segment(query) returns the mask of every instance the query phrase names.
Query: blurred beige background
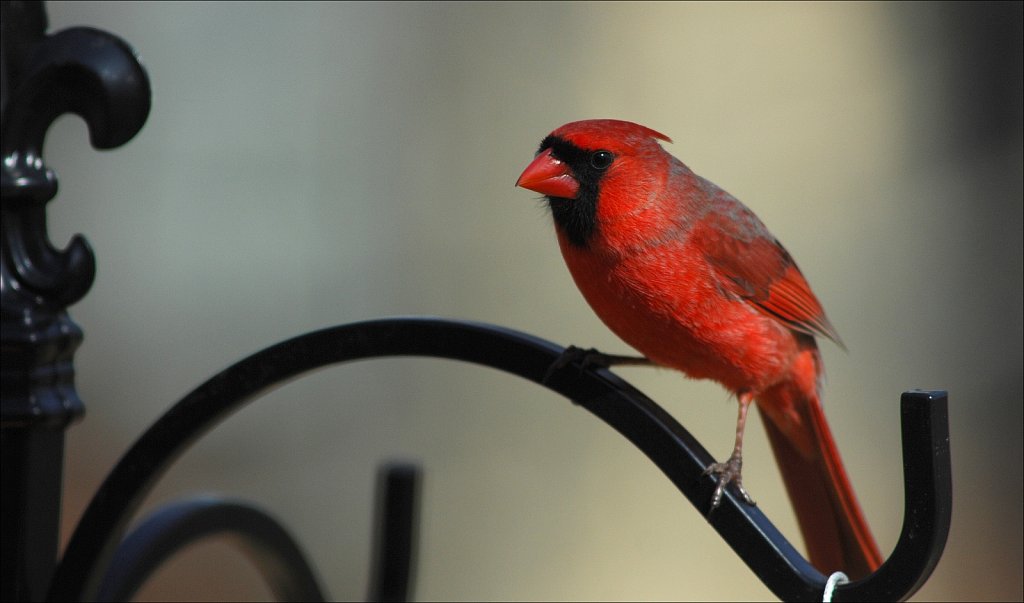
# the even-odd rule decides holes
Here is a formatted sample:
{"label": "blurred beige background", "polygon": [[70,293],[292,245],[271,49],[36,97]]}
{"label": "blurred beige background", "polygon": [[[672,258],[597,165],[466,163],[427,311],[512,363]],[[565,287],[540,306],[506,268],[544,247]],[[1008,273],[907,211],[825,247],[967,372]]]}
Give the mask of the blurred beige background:
{"label": "blurred beige background", "polygon": [[[90,150],[82,120],[66,116],[51,130],[45,154],[63,189],[49,209],[55,243],[81,231],[95,247],[99,268],[91,294],[71,310],[87,337],[77,356],[78,384],[89,413],[68,432],[65,540],[100,481],[136,437],[179,397],[233,361],[292,335],[331,325],[390,315],[429,314],[499,323],[556,341],[626,351],[585,306],[561,261],[547,213],[534,194],[512,187],[543,136],[566,121],[604,116],[637,121],[674,137],[670,152],[750,205],[798,260],[851,351],[826,345],[826,408],[863,506],[885,553],[895,544],[902,516],[898,399],[906,388],[945,388],[950,392],[955,508],[946,554],[917,600],[1022,599],[1022,185],[1020,4],[809,4],[422,3],[388,4],[50,2],[51,27],[91,25],[119,34],[139,51],[153,80],[154,102],[148,124],[129,146],[105,154]],[[247,407],[189,449],[147,501],[147,509],[193,492],[212,491],[253,499],[280,517],[306,546],[332,598],[361,599],[366,592],[374,472],[379,461],[413,459],[426,465],[417,597],[423,599],[771,599],[770,594],[651,463],[601,422],[548,391],[496,371],[439,360],[392,359],[336,367],[286,386]],[[139,596],[144,599],[269,598],[256,572],[223,542],[199,545],[165,567]],[[730,450],[735,406],[720,387],[667,372],[630,368],[617,371],[667,408],[718,457]],[[748,437],[746,483],[767,514],[794,540],[799,536],[759,424]]]}

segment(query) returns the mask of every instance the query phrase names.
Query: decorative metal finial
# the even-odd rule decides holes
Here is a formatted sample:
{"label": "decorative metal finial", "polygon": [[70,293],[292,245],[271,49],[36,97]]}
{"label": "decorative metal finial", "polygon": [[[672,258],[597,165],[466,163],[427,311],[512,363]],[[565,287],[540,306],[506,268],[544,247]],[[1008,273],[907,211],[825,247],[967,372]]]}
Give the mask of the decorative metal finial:
{"label": "decorative metal finial", "polygon": [[89,245],[81,235],[74,236],[65,249],[57,249],[48,239],[45,204],[57,194],[57,178],[43,161],[43,141],[48,130],[57,117],[69,112],[80,115],[87,124],[92,145],[99,149],[115,148],[131,139],[143,126],[150,108],[150,81],[132,49],[118,37],[92,28],[72,28],[47,36],[45,14],[40,3],[4,2],[3,7],[2,178],[2,268],[2,340],[3,391],[2,420],[4,427],[29,424],[64,425],[83,413],[83,406],[74,389],[71,357],[82,339],[82,332],[65,311],[68,306],[80,300],[90,288],[95,274],[95,259]]}

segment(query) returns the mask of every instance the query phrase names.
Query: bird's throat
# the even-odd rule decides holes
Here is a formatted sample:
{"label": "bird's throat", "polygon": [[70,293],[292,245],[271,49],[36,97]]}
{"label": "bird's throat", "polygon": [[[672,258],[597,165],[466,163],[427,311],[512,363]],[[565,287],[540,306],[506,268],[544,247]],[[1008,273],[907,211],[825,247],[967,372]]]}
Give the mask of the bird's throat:
{"label": "bird's throat", "polygon": [[587,248],[597,229],[597,190],[589,191],[587,186],[581,186],[580,193],[576,199],[557,198],[547,197],[555,223],[565,236],[570,244],[578,248]]}

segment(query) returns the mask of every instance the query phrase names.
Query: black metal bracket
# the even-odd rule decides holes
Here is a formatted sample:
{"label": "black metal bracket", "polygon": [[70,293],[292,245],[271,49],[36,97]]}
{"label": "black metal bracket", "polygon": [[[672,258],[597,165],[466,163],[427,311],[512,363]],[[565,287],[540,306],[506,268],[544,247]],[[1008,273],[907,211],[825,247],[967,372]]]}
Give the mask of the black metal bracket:
{"label": "black metal bracket", "polygon": [[[569,398],[619,431],[653,461],[703,515],[716,481],[703,470],[713,459],[705,449],[661,407],[606,369],[563,368],[544,381],[546,370],[564,351],[560,346],[526,334],[486,324],[429,318],[394,318],[341,326],[305,334],[262,350],[219,373],[178,402],[135,443],[110,474],[87,509],[58,568],[50,595],[50,600],[90,600],[96,597],[101,578],[133,512],[170,464],[201,435],[267,389],[311,370],[337,363],[384,356],[427,356],[453,359],[493,367],[526,378]],[[944,392],[905,392],[902,402],[906,504],[903,532],[893,553],[873,575],[836,588],[834,600],[901,600],[912,595],[931,574],[944,548],[951,515],[951,487],[946,396]],[[756,507],[745,504],[731,489],[709,522],[768,587],[783,600],[820,600],[827,578],[811,566]]]}

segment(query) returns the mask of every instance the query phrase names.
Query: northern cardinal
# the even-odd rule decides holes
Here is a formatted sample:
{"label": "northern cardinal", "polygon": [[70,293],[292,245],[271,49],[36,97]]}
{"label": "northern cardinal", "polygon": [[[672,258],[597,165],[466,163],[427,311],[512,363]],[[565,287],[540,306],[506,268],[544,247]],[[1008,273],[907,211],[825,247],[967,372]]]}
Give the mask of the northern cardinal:
{"label": "northern cardinal", "polygon": [[[701,177],[663,149],[658,140],[672,142],[668,137],[636,123],[614,120],[590,120],[567,123],[544,138],[535,157],[516,182],[518,186],[543,194],[551,208],[561,252],[576,284],[597,315],[617,335],[645,356],[640,361],[677,369],[691,377],[714,379],[736,395],[740,406],[733,453],[725,463],[713,463],[707,470],[719,477],[711,508],[716,507],[728,482],[734,482],[748,503],[753,503],[741,482],[743,428],[749,404],[756,401],[813,564],[824,572],[842,570],[855,580],[872,572],[882,563],[878,548],[863,517],[822,410],[819,392],[823,366],[814,336],[823,336],[843,345],[793,258],[746,206],[713,183]],[[605,357],[608,363],[622,362],[624,357]]]}

